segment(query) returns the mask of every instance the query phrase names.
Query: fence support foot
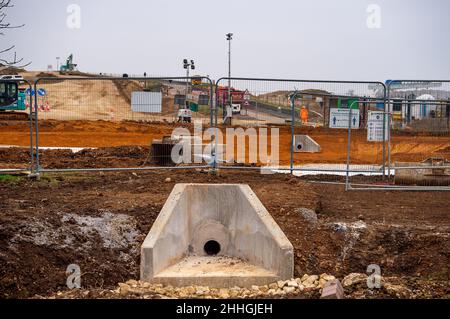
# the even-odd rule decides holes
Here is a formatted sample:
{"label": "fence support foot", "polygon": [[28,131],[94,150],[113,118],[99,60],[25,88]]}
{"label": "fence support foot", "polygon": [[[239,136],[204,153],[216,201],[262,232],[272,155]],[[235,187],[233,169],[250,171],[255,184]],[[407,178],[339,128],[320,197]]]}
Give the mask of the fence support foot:
{"label": "fence support foot", "polygon": [[208,171],[209,176],[210,175],[217,176],[218,174],[218,169],[213,167],[214,168],[210,168]]}
{"label": "fence support foot", "polygon": [[33,180],[39,181],[41,176],[41,174],[37,173],[29,173],[28,175],[28,179]]}

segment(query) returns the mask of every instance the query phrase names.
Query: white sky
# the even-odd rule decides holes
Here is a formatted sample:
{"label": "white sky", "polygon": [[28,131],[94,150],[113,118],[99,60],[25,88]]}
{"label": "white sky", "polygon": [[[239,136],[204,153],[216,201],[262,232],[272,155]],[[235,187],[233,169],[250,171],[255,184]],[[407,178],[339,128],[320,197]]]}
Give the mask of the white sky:
{"label": "white sky", "polygon": [[[25,28],[9,31],[1,40],[0,49],[16,43],[18,54],[33,63],[30,69],[45,70],[50,63],[56,66],[56,55],[63,60],[72,52],[81,71],[96,72],[142,74],[165,76],[183,76],[182,58],[195,59],[198,68],[195,73],[217,78],[227,75],[227,42],[224,34],[233,31],[232,54],[232,76],[304,79],[356,80],[417,79],[448,79],[450,68],[448,33],[450,29],[450,0],[324,0],[307,1],[295,0],[259,1],[231,0],[222,1],[200,0],[183,1],[179,0],[38,0],[13,0],[16,6],[8,11],[8,21],[18,24],[25,23]],[[77,3],[81,9],[81,29],[69,29],[66,24],[68,4]],[[381,6],[381,29],[367,28],[367,6],[372,3]]]}

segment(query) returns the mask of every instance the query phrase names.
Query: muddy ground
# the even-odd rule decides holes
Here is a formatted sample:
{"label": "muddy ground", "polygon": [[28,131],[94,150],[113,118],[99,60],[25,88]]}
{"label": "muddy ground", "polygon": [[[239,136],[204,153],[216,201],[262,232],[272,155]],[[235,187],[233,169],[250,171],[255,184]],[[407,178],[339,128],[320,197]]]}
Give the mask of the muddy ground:
{"label": "muddy ground", "polygon": [[[0,178],[0,298],[50,296],[59,291],[66,291],[66,267],[72,263],[81,266],[83,289],[115,289],[118,283],[139,278],[139,248],[173,187],[177,183],[191,182],[204,183],[248,183],[286,234],[295,247],[295,275],[329,273],[341,278],[353,272],[365,273],[368,265],[377,264],[381,267],[383,276],[395,276],[417,291],[417,297],[449,297],[450,217],[450,197],[448,193],[402,192],[345,192],[343,186],[311,183],[304,179],[282,174],[262,175],[257,171],[219,171],[217,176],[201,170],[184,171],[161,171],[134,173],[99,173],[44,175],[40,181],[29,180],[25,177],[12,176]],[[317,215],[317,221],[312,213],[304,209],[313,210]]]}

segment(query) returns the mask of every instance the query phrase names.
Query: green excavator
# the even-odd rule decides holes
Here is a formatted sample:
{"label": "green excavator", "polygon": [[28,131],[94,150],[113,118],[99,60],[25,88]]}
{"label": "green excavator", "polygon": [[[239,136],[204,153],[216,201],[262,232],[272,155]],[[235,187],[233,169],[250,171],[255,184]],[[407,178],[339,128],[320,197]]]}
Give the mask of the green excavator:
{"label": "green excavator", "polygon": [[19,80],[16,76],[0,76],[0,120],[26,120],[29,118],[29,114],[25,112],[27,108],[27,99],[26,86],[23,86],[23,81]]}
{"label": "green excavator", "polygon": [[64,64],[60,66],[60,70],[61,72],[74,71],[78,65],[73,63],[73,54],[70,54],[66,61],[66,64]]}

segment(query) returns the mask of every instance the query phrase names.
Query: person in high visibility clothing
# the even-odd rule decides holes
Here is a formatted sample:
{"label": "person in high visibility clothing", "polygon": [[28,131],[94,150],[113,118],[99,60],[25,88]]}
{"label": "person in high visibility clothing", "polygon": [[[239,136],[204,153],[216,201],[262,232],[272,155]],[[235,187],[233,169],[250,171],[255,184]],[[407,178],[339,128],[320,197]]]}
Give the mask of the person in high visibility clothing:
{"label": "person in high visibility clothing", "polygon": [[303,105],[300,113],[300,115],[302,123],[303,124],[304,124],[308,123],[309,113],[308,109],[304,106]]}

